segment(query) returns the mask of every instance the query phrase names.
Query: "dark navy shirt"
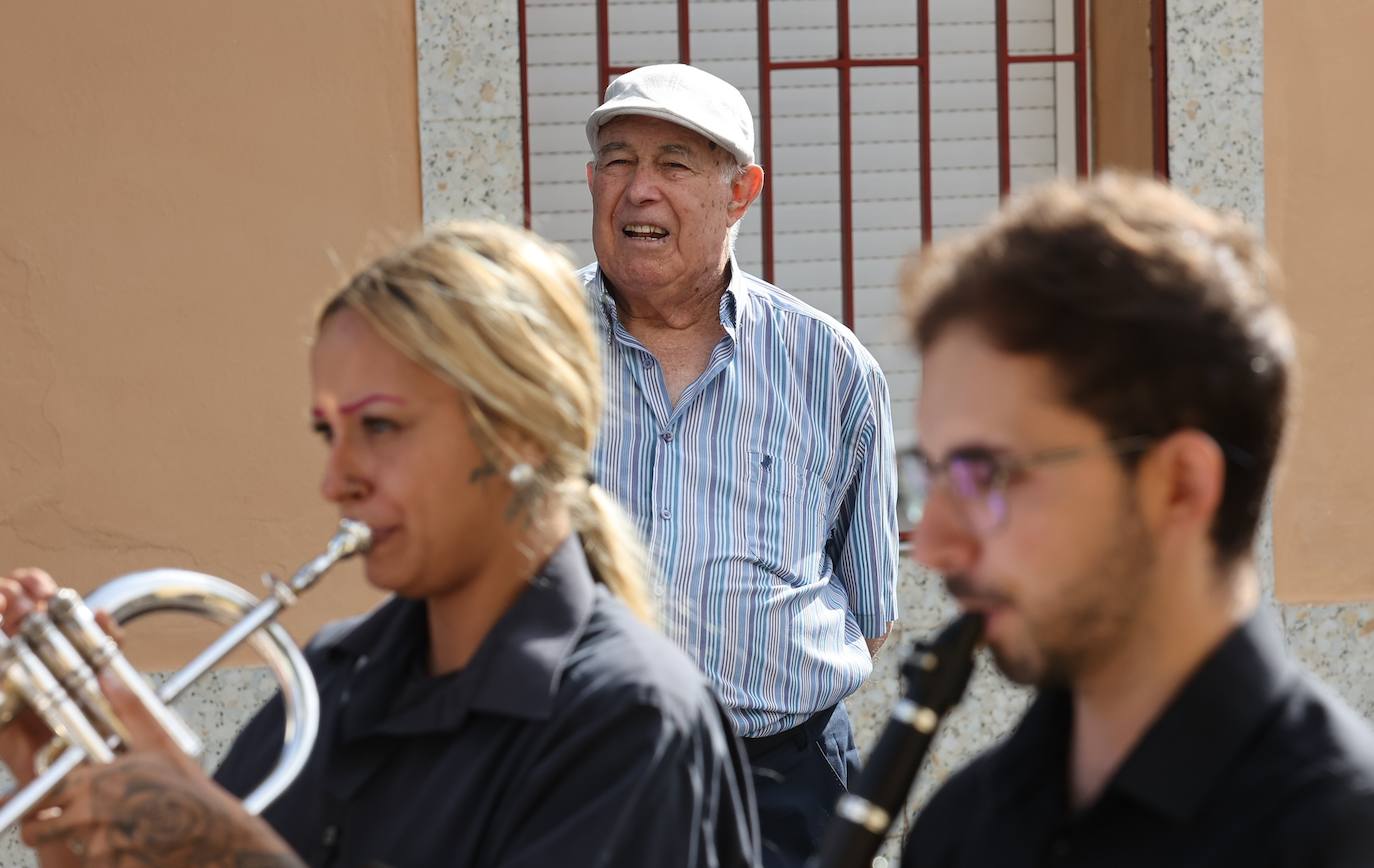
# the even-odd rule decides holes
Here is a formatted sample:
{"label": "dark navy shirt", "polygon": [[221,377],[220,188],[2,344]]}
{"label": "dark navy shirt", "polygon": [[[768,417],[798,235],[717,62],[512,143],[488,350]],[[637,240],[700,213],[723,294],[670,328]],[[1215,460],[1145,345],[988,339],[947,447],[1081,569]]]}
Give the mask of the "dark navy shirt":
{"label": "dark navy shirt", "polygon": [[1069,813],[1067,780],[1072,698],[1065,692],[1042,692],[1012,737],[954,776],[919,815],[905,850],[903,868],[1018,868],[1022,866],[1169,866],[1175,868],[1353,868],[1374,865],[1374,737],[1367,723],[1285,656],[1278,633],[1257,616],[1233,632],[1203,664],[1137,744],[1094,804],[1075,814]]}
{"label": "dark navy shirt", "polygon": [[[740,866],[757,864],[757,833],[751,792],[736,741],[701,674],[664,638],[634,618],[590,573],[578,542],[567,541],[487,636],[467,668],[447,676],[431,677],[425,672],[428,644],[424,603],[394,598],[364,617],[326,627],[306,650],[320,687],[322,719],[319,739],[303,775],[263,815],[310,866],[672,866]],[[254,788],[281,752],[281,698],[273,700],[240,735],[216,778],[239,796]]]}

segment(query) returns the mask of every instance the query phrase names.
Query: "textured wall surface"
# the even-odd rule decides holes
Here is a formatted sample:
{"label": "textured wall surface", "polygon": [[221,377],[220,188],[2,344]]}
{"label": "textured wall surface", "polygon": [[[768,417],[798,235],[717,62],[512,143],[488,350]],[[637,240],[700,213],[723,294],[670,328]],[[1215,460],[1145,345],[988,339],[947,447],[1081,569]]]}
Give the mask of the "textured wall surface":
{"label": "textured wall surface", "polygon": [[[426,221],[465,215],[494,215],[518,223],[521,210],[518,67],[515,0],[417,0],[421,157]],[[1259,224],[1264,218],[1262,107],[1262,0],[1175,0],[1169,4],[1170,163],[1174,182],[1208,204],[1240,211]],[[1257,552],[1271,610],[1282,620],[1293,652],[1366,715],[1374,719],[1374,686],[1367,674],[1374,659],[1374,608],[1366,606],[1292,606],[1272,603],[1272,552],[1267,528]],[[943,726],[911,804],[912,813],[947,775],[1010,730],[1024,709],[1028,693],[1004,682],[983,660],[963,703]],[[880,657],[875,675],[849,703],[864,748],[876,738],[898,694],[897,665],[913,640],[930,635],[954,614],[937,580],[907,562],[898,586],[903,617]],[[252,669],[223,671],[184,706],[192,720],[207,726],[210,754],[219,755],[250,712],[272,689],[264,672]],[[894,840],[908,829],[910,812],[894,829]],[[16,864],[4,847],[0,847],[0,864]]]}
{"label": "textured wall surface", "polygon": [[424,213],[426,223],[453,217],[499,217],[516,224],[522,221],[523,202],[517,7],[515,0],[416,0],[420,136]]}
{"label": "textured wall surface", "polygon": [[[1263,2],[1256,0],[1170,0],[1169,11],[1170,168],[1174,183],[1209,205],[1238,211],[1257,227],[1266,224],[1263,104]],[[1266,526],[1258,552],[1270,605],[1282,621],[1290,649],[1300,660],[1371,720],[1374,714],[1374,606],[1362,604],[1298,605],[1273,602],[1273,537]]]}

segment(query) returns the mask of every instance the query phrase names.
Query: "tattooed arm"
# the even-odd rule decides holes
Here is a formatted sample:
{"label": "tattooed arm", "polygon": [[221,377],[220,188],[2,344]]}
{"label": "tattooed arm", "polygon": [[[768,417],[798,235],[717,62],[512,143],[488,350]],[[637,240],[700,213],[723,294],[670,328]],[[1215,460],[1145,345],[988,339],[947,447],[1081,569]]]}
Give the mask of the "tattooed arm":
{"label": "tattooed arm", "polygon": [[111,681],[102,679],[102,685],[130,732],[131,750],[107,766],[84,766],[68,776],[43,807],[27,818],[21,832],[26,843],[35,847],[45,868],[79,866],[168,868],[192,865],[208,868],[304,868],[304,864],[263,819],[249,815],[234,797],[214,783],[195,762],[178,750],[137,701]]}
{"label": "tattooed arm", "polygon": [[42,811],[24,825],[25,841],[39,847],[44,865],[153,866],[205,866],[209,868],[297,868],[303,864],[261,818],[249,816],[235,799],[212,783],[193,763],[149,751],[136,751],[107,766],[86,767],[71,775]]}
{"label": "tattooed arm", "polygon": [[[201,768],[176,747],[137,700],[118,683],[102,678],[102,686],[130,733],[130,751],[108,766],[84,766],[68,776],[44,804],[25,819],[21,830],[25,843],[36,848],[44,868],[72,866],[207,866],[217,868],[303,868],[303,864],[265,821],[247,814],[238,801],[211,781]],[[26,615],[50,598],[58,586],[48,574],[38,569],[20,569],[0,578],[0,629],[13,636]],[[0,758],[23,784],[33,777],[33,755],[51,739],[51,733],[28,711],[0,731]],[[118,630],[104,613],[98,616],[103,628],[118,638]]]}

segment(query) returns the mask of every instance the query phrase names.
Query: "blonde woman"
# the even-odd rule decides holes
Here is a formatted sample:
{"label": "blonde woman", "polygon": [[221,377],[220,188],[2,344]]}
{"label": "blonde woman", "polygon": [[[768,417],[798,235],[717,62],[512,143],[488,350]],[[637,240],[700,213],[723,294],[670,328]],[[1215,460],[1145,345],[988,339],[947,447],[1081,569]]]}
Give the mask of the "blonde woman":
{"label": "blonde woman", "polygon": [[[320,686],[323,716],[320,738],[304,774],[258,821],[223,793],[245,794],[276,761],[283,711],[273,700],[242,733],[216,776],[221,790],[135,725],[142,748],[110,769],[84,769],[24,831],[49,864],[157,859],[149,864],[368,866],[701,866],[754,864],[756,843],[751,797],[736,745],[701,675],[654,629],[643,586],[643,556],[609,497],[587,478],[601,408],[597,345],[582,292],[566,260],[529,234],[483,222],[441,226],[357,274],[322,310],[311,355],[312,419],[325,453],[321,491],[343,516],[364,521],[375,531],[365,566],[368,582],[394,595],[372,613],[325,628],[306,649]],[[47,577],[29,571],[3,583],[9,611],[49,592]]]}

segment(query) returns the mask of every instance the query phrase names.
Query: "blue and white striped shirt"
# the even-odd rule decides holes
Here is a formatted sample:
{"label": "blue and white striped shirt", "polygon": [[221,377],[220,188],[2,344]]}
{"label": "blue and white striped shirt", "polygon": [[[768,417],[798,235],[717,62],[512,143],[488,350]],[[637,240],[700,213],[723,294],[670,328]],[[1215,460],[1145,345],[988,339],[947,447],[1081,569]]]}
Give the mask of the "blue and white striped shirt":
{"label": "blue and white striped shirt", "polygon": [[775,287],[740,271],[732,258],[730,282],[719,306],[725,335],[715,347],[704,371],[672,405],[656,358],[624,328],[595,263],[579,272],[592,299],[603,338],[606,414],[595,457],[597,479],[628,511],[648,546],[660,573],[654,585],[667,635],[694,658],[713,683],[741,736],[763,736],[789,728],[856,691],[873,666],[863,637],[879,637],[896,615],[897,544],[893,445],[887,384],[874,358],[847,328]]}

